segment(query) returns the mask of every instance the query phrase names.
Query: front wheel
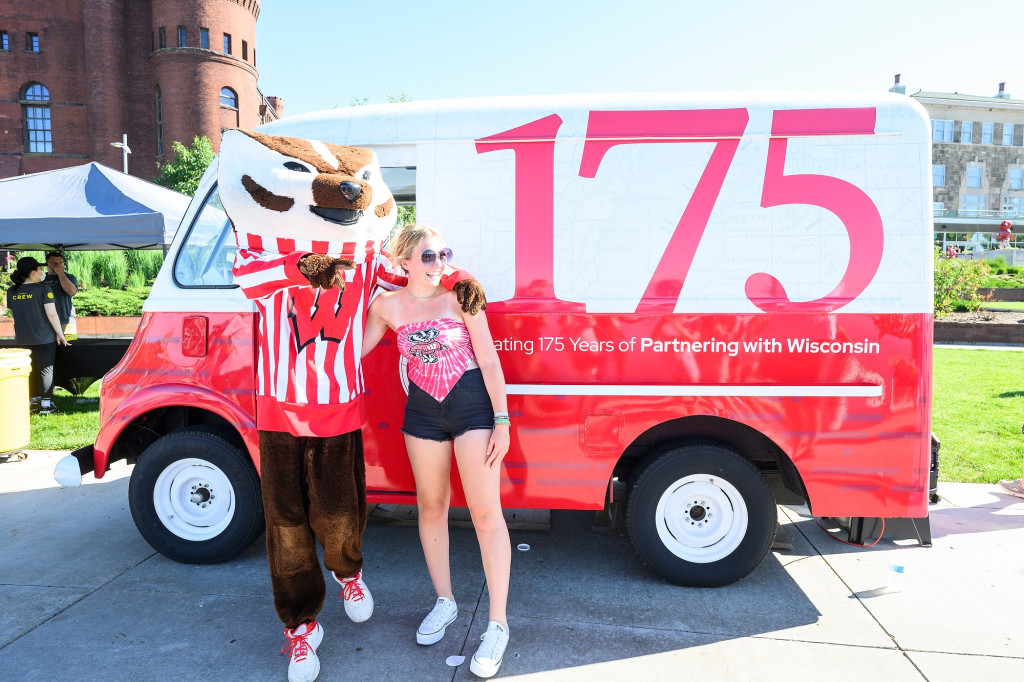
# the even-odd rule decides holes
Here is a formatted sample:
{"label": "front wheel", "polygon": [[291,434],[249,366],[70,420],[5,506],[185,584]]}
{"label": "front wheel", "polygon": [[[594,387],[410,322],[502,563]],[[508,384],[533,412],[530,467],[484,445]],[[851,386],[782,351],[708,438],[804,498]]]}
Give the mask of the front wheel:
{"label": "front wheel", "polygon": [[725,447],[713,444],[695,444],[670,450],[643,465],[630,491],[627,507],[627,528],[634,548],[644,563],[655,572],[680,585],[700,587],[723,586],[745,577],[761,563],[771,547],[777,526],[777,513],[774,495],[765,478],[751,462]]}
{"label": "front wheel", "polygon": [[141,534],[152,547],[168,558],[184,563],[205,564],[225,561],[246,550],[264,530],[264,516],[258,475],[246,450],[221,431],[212,427],[198,426],[181,429],[162,436],[143,452],[132,473],[129,486],[129,500],[132,516]]}

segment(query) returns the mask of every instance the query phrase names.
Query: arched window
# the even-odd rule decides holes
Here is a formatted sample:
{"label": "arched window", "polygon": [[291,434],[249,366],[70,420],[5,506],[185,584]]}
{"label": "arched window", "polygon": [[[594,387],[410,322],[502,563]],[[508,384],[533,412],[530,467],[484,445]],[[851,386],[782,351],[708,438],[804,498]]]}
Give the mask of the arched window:
{"label": "arched window", "polygon": [[155,92],[156,110],[156,136],[157,156],[164,154],[163,145],[162,114],[162,101],[160,89],[158,85]]}
{"label": "arched window", "polygon": [[52,143],[49,95],[47,88],[40,83],[30,83],[23,88],[22,102],[25,136],[25,150],[29,153],[52,153]]}
{"label": "arched window", "polygon": [[221,106],[237,109],[238,107],[238,98],[236,93],[230,88],[225,87],[220,90],[220,102]]}

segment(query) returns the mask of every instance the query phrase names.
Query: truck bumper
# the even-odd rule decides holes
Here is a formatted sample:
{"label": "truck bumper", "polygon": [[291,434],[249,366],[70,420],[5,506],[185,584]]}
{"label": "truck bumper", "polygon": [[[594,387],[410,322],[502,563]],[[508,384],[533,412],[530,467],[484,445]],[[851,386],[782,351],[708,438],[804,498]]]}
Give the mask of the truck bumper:
{"label": "truck bumper", "polygon": [[54,480],[62,486],[71,487],[77,487],[81,485],[83,476],[94,471],[94,445],[89,445],[75,450],[70,454],[59,460],[54,470]]}

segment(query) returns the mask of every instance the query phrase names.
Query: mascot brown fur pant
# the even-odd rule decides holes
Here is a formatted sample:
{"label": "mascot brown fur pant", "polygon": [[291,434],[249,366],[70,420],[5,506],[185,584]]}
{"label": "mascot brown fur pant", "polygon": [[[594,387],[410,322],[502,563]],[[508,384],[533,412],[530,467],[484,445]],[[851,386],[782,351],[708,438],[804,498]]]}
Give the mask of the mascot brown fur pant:
{"label": "mascot brown fur pant", "polygon": [[[260,453],[268,453],[261,461],[261,478],[267,533],[268,559],[274,592],[275,608],[283,623],[290,629],[315,620],[324,603],[326,588],[317,558],[316,539],[324,546],[324,565],[340,579],[352,578],[360,573],[363,565],[361,546],[366,523],[365,469],[361,431],[326,437],[296,437],[289,433],[259,430]],[[307,254],[300,259],[299,268],[313,287],[345,290],[343,271],[352,269],[353,261],[320,254]],[[465,311],[474,315],[487,306],[483,291],[475,280],[462,280],[453,285]]]}

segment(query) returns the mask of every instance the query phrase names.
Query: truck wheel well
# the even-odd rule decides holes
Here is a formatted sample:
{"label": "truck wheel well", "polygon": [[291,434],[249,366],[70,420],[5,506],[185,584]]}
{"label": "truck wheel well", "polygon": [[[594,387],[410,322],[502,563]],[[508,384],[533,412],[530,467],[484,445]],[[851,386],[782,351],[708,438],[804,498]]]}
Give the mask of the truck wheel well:
{"label": "truck wheel well", "polygon": [[242,438],[235,427],[229,421],[217,414],[200,408],[182,405],[164,407],[142,414],[129,423],[118,437],[111,451],[110,462],[123,459],[133,464],[148,446],[166,434],[189,426],[204,425],[216,427],[231,441],[244,446]]}
{"label": "truck wheel well", "polygon": [[699,441],[714,441],[725,445],[753,462],[773,485],[780,504],[802,504],[808,501],[806,490],[799,472],[789,457],[776,443],[759,431],[743,423],[715,416],[700,415],[680,418],[661,423],[640,434],[625,450],[614,467],[613,476],[628,483],[638,471],[638,466],[646,459],[684,444]]}

